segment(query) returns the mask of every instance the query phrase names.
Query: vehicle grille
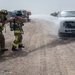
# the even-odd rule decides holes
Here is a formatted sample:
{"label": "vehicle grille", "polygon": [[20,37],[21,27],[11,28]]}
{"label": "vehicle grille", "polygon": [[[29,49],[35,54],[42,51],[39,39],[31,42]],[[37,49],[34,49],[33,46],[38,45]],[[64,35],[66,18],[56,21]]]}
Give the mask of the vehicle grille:
{"label": "vehicle grille", "polygon": [[75,28],[75,22],[73,21],[66,21],[62,24],[66,27],[64,28]]}

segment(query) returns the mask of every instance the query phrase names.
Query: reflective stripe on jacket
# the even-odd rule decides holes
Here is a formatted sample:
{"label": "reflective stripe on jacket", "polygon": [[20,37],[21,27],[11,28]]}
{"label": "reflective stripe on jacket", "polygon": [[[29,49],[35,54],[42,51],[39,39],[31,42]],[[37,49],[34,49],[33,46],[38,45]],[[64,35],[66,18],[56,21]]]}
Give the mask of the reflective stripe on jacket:
{"label": "reflective stripe on jacket", "polygon": [[1,22],[0,25],[0,31],[1,33],[4,28],[3,24]]}
{"label": "reflective stripe on jacket", "polygon": [[19,33],[23,34],[24,32],[21,30],[14,30],[14,33]]}

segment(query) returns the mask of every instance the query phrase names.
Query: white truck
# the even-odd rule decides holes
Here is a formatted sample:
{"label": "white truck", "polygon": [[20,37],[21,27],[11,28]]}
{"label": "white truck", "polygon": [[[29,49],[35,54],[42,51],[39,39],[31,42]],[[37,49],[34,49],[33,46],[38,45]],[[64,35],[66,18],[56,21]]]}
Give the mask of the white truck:
{"label": "white truck", "polygon": [[51,14],[54,21],[53,20],[54,24],[58,24],[59,28],[58,33],[59,37],[75,37],[75,11],[61,11],[59,12],[55,13],[57,12],[51,13]]}

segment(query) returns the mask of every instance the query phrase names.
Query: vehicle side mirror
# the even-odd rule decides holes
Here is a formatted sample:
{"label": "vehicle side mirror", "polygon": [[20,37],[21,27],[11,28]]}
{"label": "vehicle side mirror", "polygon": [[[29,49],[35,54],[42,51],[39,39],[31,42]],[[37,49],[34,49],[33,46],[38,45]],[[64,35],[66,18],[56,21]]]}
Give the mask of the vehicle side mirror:
{"label": "vehicle side mirror", "polygon": [[51,13],[52,16],[57,17],[58,15],[58,13]]}

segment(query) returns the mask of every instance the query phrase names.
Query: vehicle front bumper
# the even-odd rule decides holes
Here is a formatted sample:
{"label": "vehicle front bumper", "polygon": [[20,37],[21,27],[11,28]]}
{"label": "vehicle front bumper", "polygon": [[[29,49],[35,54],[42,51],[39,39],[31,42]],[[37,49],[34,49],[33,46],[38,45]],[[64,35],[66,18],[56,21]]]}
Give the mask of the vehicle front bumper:
{"label": "vehicle front bumper", "polygon": [[74,29],[70,29],[63,28],[59,29],[59,34],[58,32],[59,36],[60,37],[75,37],[75,27]]}
{"label": "vehicle front bumper", "polygon": [[75,33],[65,33],[61,32],[57,35],[59,35],[59,37],[75,37]]}

